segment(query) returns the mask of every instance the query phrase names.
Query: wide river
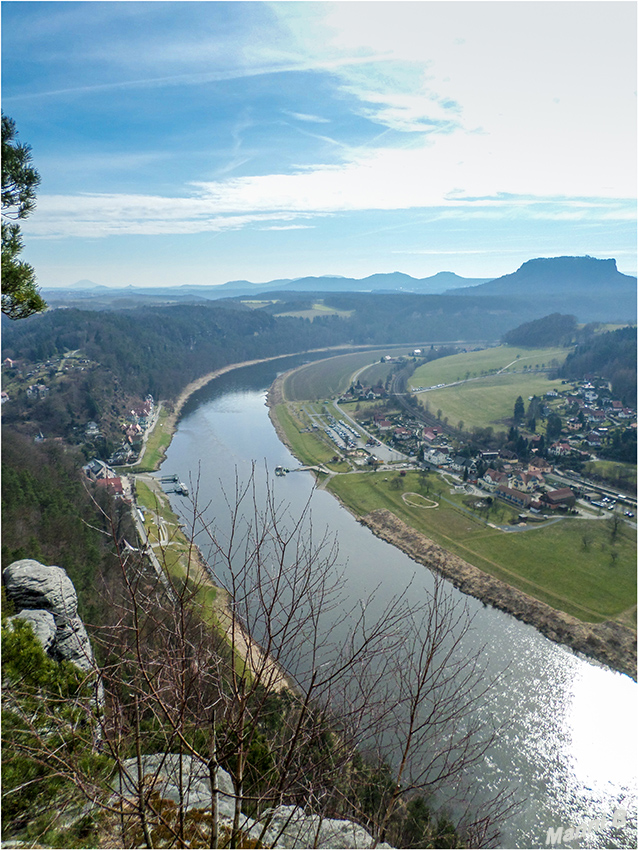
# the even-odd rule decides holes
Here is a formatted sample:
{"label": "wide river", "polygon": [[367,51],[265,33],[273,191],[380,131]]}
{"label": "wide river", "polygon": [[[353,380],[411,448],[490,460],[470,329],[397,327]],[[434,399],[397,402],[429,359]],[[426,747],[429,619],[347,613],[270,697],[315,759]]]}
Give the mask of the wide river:
{"label": "wide river", "polygon": [[[502,823],[501,846],[509,848],[545,848],[549,829],[576,827],[593,818],[600,821],[587,836],[565,843],[555,833],[557,847],[636,847],[638,688],[630,678],[585,659],[543,637],[535,629],[448,586],[473,613],[473,634],[468,637],[468,650],[478,642],[486,644],[490,671],[498,676],[491,711],[497,724],[506,720],[505,730],[476,774],[476,783],[486,790],[515,787],[524,805]],[[278,498],[293,506],[301,506],[312,495],[314,482],[311,473],[302,472],[275,479],[271,472],[280,464],[291,468],[300,465],[280,442],[271,423],[265,403],[267,389],[278,374],[308,360],[299,356],[235,370],[218,378],[192,396],[186,404],[162,469],[187,481],[199,477],[199,505],[210,503],[209,515],[211,522],[220,503],[222,482],[232,490],[236,472],[245,481],[255,461],[261,478],[267,465]],[[315,491],[311,501],[314,530],[326,527],[338,539],[340,563],[345,566],[350,594],[362,598],[380,584],[380,593],[389,598],[413,581],[412,593],[424,592],[433,580],[429,571],[363,527],[325,491]],[[179,496],[170,496],[175,509],[188,522],[188,505]]]}

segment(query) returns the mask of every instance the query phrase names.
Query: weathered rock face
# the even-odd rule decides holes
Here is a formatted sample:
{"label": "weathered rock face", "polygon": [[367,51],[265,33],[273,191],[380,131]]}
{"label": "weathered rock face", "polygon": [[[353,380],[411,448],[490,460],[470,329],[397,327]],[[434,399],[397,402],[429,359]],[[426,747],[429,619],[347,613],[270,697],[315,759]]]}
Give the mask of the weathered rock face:
{"label": "weathered rock face", "polygon": [[[152,787],[162,799],[170,800],[179,805],[180,793],[180,754],[157,753],[141,756],[141,767],[146,789]],[[205,766],[186,755],[182,755],[182,781],[184,809],[210,809],[212,799],[209,775]],[[217,778],[218,798],[218,810],[220,818],[232,819],[234,811],[233,790],[232,780],[226,771],[219,769]],[[136,757],[123,761],[123,770],[113,786],[116,791],[127,795],[135,795],[138,782],[138,770]]]}
{"label": "weathered rock face", "polygon": [[77,615],[77,593],[65,570],[56,566],[46,566],[34,560],[24,559],[14,562],[5,569],[3,575],[7,595],[19,612],[16,616],[32,623],[36,636],[48,654],[57,660],[66,660],[87,671],[94,667],[93,655],[89,638],[81,619]]}
{"label": "weathered rock face", "polygon": [[[304,812],[303,808],[290,806],[281,806],[264,813],[264,822],[269,821],[267,829],[260,841],[263,845],[278,848],[361,848],[373,847],[373,838],[364,828],[350,821],[325,818]],[[180,794],[180,754],[158,753],[141,757],[141,769],[146,789],[153,788],[163,798],[179,804]],[[183,803],[185,810],[196,809],[209,810],[211,805],[211,787],[207,767],[183,754],[181,761]],[[218,795],[218,810],[220,822],[228,824],[232,822],[234,810],[234,791],[230,775],[222,769],[218,769],[217,779]],[[114,790],[127,796],[135,796],[138,779],[137,759],[132,758],[125,761],[120,776],[113,783]],[[242,815],[241,830],[255,840],[262,835],[264,824]],[[377,847],[388,850],[391,846],[380,842]]]}
{"label": "weathered rock face", "polygon": [[54,644],[57,630],[54,617],[49,611],[41,610],[22,610],[20,613],[8,619],[11,621],[18,619],[27,621],[31,624],[34,634],[44,648],[45,652],[49,652]]}
{"label": "weathered rock face", "polygon": [[34,560],[26,559],[13,562],[4,570],[4,580],[7,593],[17,609],[41,609],[50,611],[55,617],[70,619],[77,615],[77,596],[74,587],[65,570],[56,566],[46,566]]}
{"label": "weathered rock face", "polygon": [[[371,848],[374,844],[372,836],[361,826],[351,821],[327,818],[305,813],[300,807],[280,806],[270,813],[272,819],[264,836],[261,840],[264,845],[280,848],[332,848],[336,850],[343,848]],[[258,823],[250,832],[251,837],[256,838],[260,836],[262,828]],[[388,850],[390,845],[379,842],[376,846],[382,850]]]}

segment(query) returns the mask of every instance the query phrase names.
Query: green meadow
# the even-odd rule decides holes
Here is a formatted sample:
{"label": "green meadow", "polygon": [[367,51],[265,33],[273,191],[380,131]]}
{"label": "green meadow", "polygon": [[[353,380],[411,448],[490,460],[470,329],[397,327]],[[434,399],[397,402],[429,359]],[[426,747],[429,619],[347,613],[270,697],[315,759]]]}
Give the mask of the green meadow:
{"label": "green meadow", "polygon": [[464,430],[469,430],[473,427],[484,428],[488,426],[506,428],[502,421],[512,417],[516,398],[522,396],[527,407],[529,396],[537,395],[541,397],[552,388],[565,390],[560,380],[550,382],[545,375],[533,373],[513,374],[504,373],[498,376],[491,376],[475,381],[470,381],[458,385],[416,394],[416,398],[421,406],[431,413],[442,410],[442,417],[447,417],[450,425],[455,426],[462,420]]}
{"label": "green meadow", "polygon": [[[611,519],[595,520],[568,518],[527,526],[524,530],[505,532],[489,526],[481,509],[470,505],[466,496],[451,493],[439,476],[410,472],[396,485],[397,473],[370,472],[333,477],[326,486],[356,514],[362,516],[377,508],[387,508],[408,524],[443,547],[484,571],[557,608],[588,622],[599,622],[616,618],[636,604],[636,541],[632,529],[623,522],[618,523],[614,534]],[[490,513],[489,523],[507,525],[516,515],[506,504],[495,503],[497,513]],[[415,493],[439,503],[437,508],[417,507],[406,503],[402,493]]]}
{"label": "green meadow", "polygon": [[441,383],[449,383],[489,374],[495,371],[520,372],[525,367],[529,369],[550,369],[561,364],[569,353],[569,349],[557,347],[553,348],[535,349],[505,346],[458,354],[432,361],[417,368],[410,381],[410,387],[431,386]]}
{"label": "green meadow", "polygon": [[561,348],[529,349],[505,346],[473,352],[463,353],[431,362],[416,369],[409,383],[410,388],[426,387],[462,381],[456,385],[417,393],[415,396],[421,406],[431,413],[441,412],[441,417],[447,417],[449,424],[456,427],[462,421],[464,430],[498,426],[505,427],[504,421],[512,417],[514,404],[519,394],[525,400],[534,395],[541,397],[551,389],[566,389],[560,380],[549,380],[546,371],[560,364],[566,357],[569,349]]}
{"label": "green meadow", "polygon": [[378,363],[381,357],[390,353],[394,356],[407,353],[411,350],[407,348],[401,350],[382,348],[382,349],[348,353],[305,365],[287,375],[284,382],[284,395],[286,399],[292,401],[315,400],[334,398],[342,393],[349,387],[354,374],[365,367]]}

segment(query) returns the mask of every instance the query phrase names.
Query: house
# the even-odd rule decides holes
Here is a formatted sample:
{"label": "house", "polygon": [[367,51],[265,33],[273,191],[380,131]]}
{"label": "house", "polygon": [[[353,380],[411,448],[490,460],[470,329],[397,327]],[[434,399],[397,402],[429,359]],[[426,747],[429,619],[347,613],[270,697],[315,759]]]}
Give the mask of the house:
{"label": "house", "polygon": [[528,473],[536,473],[542,475],[546,474],[551,473],[553,467],[549,462],[542,458],[536,458],[528,464]]}
{"label": "house", "polygon": [[409,439],[413,436],[411,431],[403,427],[397,427],[395,430],[393,435],[394,439],[403,441]]}
{"label": "house", "polygon": [[422,439],[427,442],[431,443],[437,438],[438,434],[438,429],[429,427],[425,427],[422,434]]}
{"label": "house", "polygon": [[109,467],[104,461],[95,458],[82,467],[87,477],[94,481],[110,479],[117,477],[114,470]]}
{"label": "house", "polygon": [[16,361],[12,360],[12,359],[8,357],[3,361],[2,365],[8,368],[13,368],[15,365]]}
{"label": "house", "polygon": [[511,460],[515,461],[518,459],[516,454],[509,450],[503,449],[499,451],[499,457],[506,460]]}
{"label": "house", "polygon": [[586,435],[585,440],[586,444],[593,447],[600,447],[602,444],[602,438],[600,434],[596,431],[592,431]]}
{"label": "house", "polygon": [[124,495],[124,492],[121,479],[118,477],[99,479],[96,481],[96,485],[105,488],[114,495],[119,496]]}
{"label": "house", "polygon": [[386,419],[381,419],[376,422],[377,426],[380,431],[390,431],[393,427],[393,423]]}
{"label": "house", "polygon": [[499,485],[496,490],[496,495],[505,500],[520,507],[524,507],[527,508],[532,503],[532,499],[529,495],[503,485]]}
{"label": "house", "polygon": [[31,385],[26,390],[27,397],[32,398],[37,397],[41,398],[45,398],[49,393],[49,387],[41,384]]}
{"label": "house", "polygon": [[2,391],[0,395],[1,401],[2,405],[3,404],[9,401],[11,399],[6,391]]}
{"label": "house", "polygon": [[510,482],[511,487],[522,492],[529,493],[538,490],[544,480],[541,475],[537,473],[517,472],[511,477]]}
{"label": "house", "polygon": [[484,487],[489,490],[493,490],[500,485],[506,485],[509,483],[509,479],[506,473],[497,471],[491,468],[484,473],[481,481]]}
{"label": "house", "polygon": [[541,501],[553,508],[562,506],[573,507],[575,503],[576,499],[574,492],[570,488],[566,487],[551,491],[541,497]]}
{"label": "house", "polygon": [[569,455],[572,451],[572,447],[566,442],[562,442],[558,441],[549,446],[548,453],[556,456],[563,457]]}

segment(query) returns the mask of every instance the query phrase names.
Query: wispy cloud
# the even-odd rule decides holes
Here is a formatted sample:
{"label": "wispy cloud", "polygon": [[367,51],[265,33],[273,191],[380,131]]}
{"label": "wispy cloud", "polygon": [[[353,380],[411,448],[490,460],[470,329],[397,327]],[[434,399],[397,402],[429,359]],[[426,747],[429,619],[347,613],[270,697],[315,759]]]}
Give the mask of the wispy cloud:
{"label": "wispy cloud", "polygon": [[303,113],[296,112],[288,110],[284,110],[284,114],[285,114],[300,121],[312,123],[331,123],[331,119],[315,115]]}

